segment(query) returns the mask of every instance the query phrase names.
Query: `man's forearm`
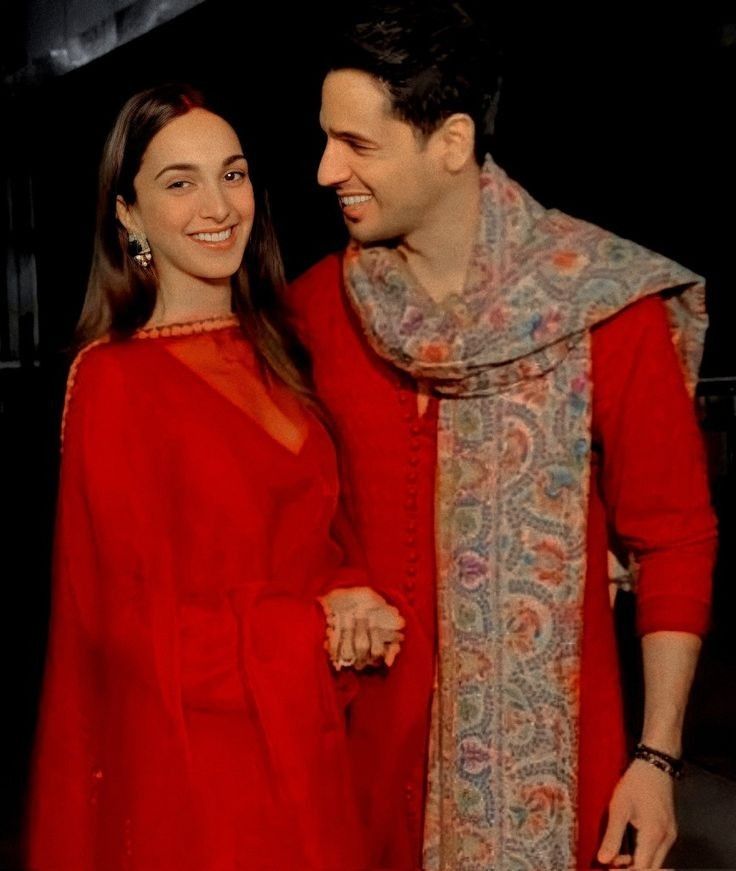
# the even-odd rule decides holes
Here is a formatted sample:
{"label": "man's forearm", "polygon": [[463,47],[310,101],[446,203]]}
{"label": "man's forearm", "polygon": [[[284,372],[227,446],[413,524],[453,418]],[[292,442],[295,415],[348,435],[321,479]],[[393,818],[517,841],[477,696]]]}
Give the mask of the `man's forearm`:
{"label": "man's forearm", "polygon": [[701,645],[701,638],[690,633],[670,631],[660,631],[645,635],[642,640],[645,692],[644,722],[641,741],[645,744],[674,756],[680,756],[682,749],[682,732],[685,710]]}

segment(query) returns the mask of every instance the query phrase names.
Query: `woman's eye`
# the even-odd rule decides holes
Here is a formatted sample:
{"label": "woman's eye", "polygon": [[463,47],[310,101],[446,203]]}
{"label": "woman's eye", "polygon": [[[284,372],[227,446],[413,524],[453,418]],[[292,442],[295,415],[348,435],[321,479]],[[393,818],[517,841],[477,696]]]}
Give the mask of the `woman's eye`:
{"label": "woman's eye", "polygon": [[185,188],[189,186],[190,182],[183,180],[176,180],[167,185],[168,189],[180,190]]}
{"label": "woman's eye", "polygon": [[246,178],[247,174],[244,170],[231,170],[226,173],[224,177],[226,181],[238,181],[242,180]]}

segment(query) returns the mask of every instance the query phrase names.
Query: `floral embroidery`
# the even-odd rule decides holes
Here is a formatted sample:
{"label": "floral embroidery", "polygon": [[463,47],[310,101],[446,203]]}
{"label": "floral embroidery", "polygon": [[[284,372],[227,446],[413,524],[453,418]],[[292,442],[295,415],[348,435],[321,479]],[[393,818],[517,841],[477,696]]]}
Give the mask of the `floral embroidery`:
{"label": "floral embroidery", "polygon": [[350,245],[344,264],[348,294],[372,346],[399,367],[429,384],[440,397],[436,528],[439,641],[438,684],[433,703],[423,866],[430,871],[485,871],[489,868],[575,869],[579,677],[591,418],[590,327],[646,295],[663,292],[687,386],[694,387],[705,328],[704,290],[698,276],[656,254],[594,226],[541,206],[487,158],[481,176],[481,224],[463,293],[438,302],[425,293],[394,249]]}

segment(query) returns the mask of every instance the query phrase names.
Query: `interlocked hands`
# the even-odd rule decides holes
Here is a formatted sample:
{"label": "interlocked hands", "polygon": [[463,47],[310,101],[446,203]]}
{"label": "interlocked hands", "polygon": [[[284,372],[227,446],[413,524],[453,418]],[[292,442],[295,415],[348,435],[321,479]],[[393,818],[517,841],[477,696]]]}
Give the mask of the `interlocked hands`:
{"label": "interlocked hands", "polygon": [[398,654],[404,637],[402,630],[406,624],[396,607],[388,604],[378,593],[367,587],[354,587],[334,590],[319,599],[327,619],[327,634],[325,645],[335,670],[339,671],[344,667],[351,667],[359,671],[369,666],[375,666],[383,662],[390,668]]}

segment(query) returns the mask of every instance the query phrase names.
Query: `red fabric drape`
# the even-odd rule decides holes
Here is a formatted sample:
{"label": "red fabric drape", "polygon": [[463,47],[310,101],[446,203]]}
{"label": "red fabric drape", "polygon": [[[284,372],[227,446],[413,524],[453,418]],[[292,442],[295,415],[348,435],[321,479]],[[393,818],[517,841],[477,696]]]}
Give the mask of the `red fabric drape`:
{"label": "red fabric drape", "polygon": [[323,648],[325,624],[315,597],[330,586],[365,581],[361,571],[347,567],[331,533],[337,505],[337,472],[332,444],[320,424],[281,389],[265,390],[248,347],[236,329],[203,334],[106,344],[91,349],[81,360],[68,404],[58,514],[53,610],[46,679],[40,714],[29,820],[28,865],[41,871],[140,869],[215,871],[235,869],[361,869],[366,865],[346,752],[342,697]]}

